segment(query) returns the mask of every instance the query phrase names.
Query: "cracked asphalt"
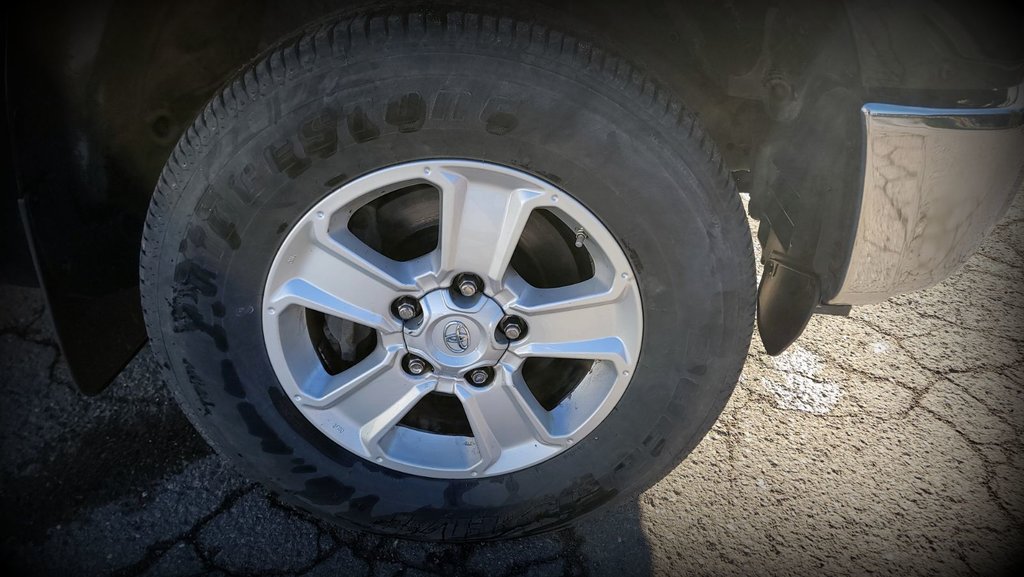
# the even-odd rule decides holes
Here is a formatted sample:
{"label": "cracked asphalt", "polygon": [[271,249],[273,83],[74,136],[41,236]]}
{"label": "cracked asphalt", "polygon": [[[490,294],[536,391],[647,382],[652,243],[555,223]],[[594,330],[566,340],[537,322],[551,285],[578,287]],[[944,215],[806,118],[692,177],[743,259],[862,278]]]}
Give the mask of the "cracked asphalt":
{"label": "cracked asphalt", "polygon": [[87,399],[74,390],[46,320],[39,290],[0,285],[0,494],[3,531],[0,556],[8,574],[75,575],[448,575],[865,575],[1011,575],[1024,561],[1024,200],[1020,196],[981,250],[957,275],[931,290],[852,310],[849,318],[816,316],[796,346],[779,358],[765,356],[756,337],[738,388],[718,423],[689,459],[639,499],[561,533],[511,541],[465,546],[423,544],[361,534],[331,526],[287,506],[208,449],[166,392],[148,350],[144,349],[103,396]]}

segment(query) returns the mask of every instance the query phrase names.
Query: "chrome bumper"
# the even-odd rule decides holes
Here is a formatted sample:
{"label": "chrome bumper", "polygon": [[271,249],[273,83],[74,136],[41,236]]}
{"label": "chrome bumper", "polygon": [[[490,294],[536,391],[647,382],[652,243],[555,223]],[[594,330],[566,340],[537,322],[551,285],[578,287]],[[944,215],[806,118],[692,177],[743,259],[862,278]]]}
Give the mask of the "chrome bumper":
{"label": "chrome bumper", "polygon": [[1004,107],[985,109],[933,109],[869,103],[861,107],[866,135],[862,195],[855,239],[845,277],[836,296],[827,304],[856,305],[878,303],[892,296],[933,286],[955,272],[977,249],[987,233],[1005,213],[1024,178],[1024,85],[1017,88],[1012,102]]}

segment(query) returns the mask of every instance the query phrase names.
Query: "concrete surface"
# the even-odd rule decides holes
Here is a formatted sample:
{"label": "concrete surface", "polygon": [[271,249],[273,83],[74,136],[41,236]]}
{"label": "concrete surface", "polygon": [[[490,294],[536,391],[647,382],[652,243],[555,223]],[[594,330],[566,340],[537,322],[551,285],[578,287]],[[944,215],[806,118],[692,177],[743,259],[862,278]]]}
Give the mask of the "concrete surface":
{"label": "concrete surface", "polygon": [[933,290],[854,310],[850,318],[816,317],[798,344],[778,359],[764,356],[756,339],[739,386],[718,424],[690,458],[637,501],[557,535],[471,546],[425,545],[355,533],[329,526],[286,506],[210,452],[167,395],[148,352],[144,350],[104,395],[87,400],[73,390],[45,319],[38,291],[0,286],[0,489],[3,524],[0,558],[18,574],[93,575],[495,575],[865,575],[987,575],[1008,573],[1024,559],[1024,436],[1024,257],[1024,202],[1019,199],[982,250],[959,274]]}

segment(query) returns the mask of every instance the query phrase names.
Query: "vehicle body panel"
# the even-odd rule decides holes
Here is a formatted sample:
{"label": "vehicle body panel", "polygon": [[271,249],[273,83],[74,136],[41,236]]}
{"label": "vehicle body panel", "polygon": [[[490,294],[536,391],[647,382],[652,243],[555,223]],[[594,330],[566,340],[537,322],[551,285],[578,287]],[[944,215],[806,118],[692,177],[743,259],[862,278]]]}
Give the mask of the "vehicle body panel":
{"label": "vehicle body panel", "polygon": [[836,295],[829,301],[834,304],[860,305],[880,302],[894,295],[927,288],[948,277],[974,253],[985,236],[1006,211],[1024,180],[1024,90],[1018,90],[1008,106],[985,109],[936,109],[868,103],[863,108],[865,139],[864,181],[856,235],[845,277]]}
{"label": "vehicle body panel", "polygon": [[[862,194],[863,130],[862,107],[870,102],[912,106],[996,107],[1024,74],[1021,20],[971,3],[941,2],[740,2],[650,0],[639,2],[484,2],[492,12],[534,17],[599,42],[637,62],[698,112],[742,189],[751,193],[751,213],[762,220],[761,239],[770,268],[789,280],[783,288],[762,285],[759,322],[769,352],[777,352],[798,336],[810,314],[839,295],[856,239]],[[77,383],[87,394],[100,391],[145,341],[138,292],[138,252],[148,203],[163,163],[198,111],[223,82],[276,39],[330,13],[375,5],[371,2],[330,3],[311,0],[249,2],[184,0],[141,3],[112,1],[21,5],[9,14],[6,80],[7,108],[18,190],[37,268],[64,353]]]}

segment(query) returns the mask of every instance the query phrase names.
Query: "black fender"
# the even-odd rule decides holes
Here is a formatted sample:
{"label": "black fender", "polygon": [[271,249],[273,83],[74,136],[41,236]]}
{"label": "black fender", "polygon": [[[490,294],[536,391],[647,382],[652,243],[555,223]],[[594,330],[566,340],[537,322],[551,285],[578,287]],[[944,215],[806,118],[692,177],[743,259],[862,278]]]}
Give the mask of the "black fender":
{"label": "black fender", "polygon": [[[993,96],[995,88],[1012,86],[1022,57],[1020,20],[974,3],[852,1],[845,4],[804,0],[681,3],[674,0],[568,2],[537,0],[529,3],[473,0],[496,13],[528,13],[585,37],[594,37],[649,70],[698,113],[743,190],[751,193],[751,213],[760,218],[763,255],[774,274],[763,277],[759,297],[759,328],[769,353],[780,352],[799,335],[811,314],[836,290],[850,252],[861,138],[853,118],[866,99],[917,105]],[[118,0],[36,3],[10,8],[6,18],[5,114],[9,169],[4,224],[21,222],[58,339],[75,381],[84,393],[99,393],[146,341],[138,291],[138,256],[147,207],[161,169],[177,139],[222,82],[272,41],[332,11],[382,5],[380,1],[362,0],[333,4],[312,0],[269,0],[255,3],[230,0],[161,0],[143,3]],[[900,42],[882,42],[897,29]]]}

